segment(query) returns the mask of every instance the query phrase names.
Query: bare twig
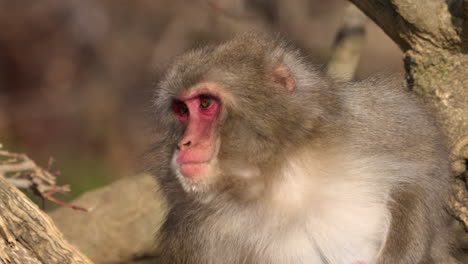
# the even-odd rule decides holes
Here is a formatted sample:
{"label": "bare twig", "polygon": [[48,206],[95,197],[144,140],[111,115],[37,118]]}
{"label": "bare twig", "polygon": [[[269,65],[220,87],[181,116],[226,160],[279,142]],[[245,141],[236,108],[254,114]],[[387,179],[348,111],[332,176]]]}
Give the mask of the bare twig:
{"label": "bare twig", "polygon": [[36,165],[27,155],[19,153],[15,153],[4,150],[0,150],[0,156],[6,159],[0,162],[0,176],[4,177],[18,188],[29,189],[43,198],[50,201],[76,210],[87,211],[86,209],[81,207],[58,200],[52,196],[53,194],[67,192],[71,191],[69,185],[60,186],[56,185],[56,176],[48,171],[52,170],[52,167],[54,160],[50,159],[48,163],[48,170],[44,169]]}

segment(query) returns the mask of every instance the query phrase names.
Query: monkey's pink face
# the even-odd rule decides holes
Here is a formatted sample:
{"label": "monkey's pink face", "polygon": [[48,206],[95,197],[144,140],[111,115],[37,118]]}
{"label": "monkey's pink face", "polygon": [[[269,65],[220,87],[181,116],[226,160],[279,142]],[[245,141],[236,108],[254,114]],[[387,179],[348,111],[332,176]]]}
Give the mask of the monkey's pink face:
{"label": "monkey's pink face", "polygon": [[205,185],[210,181],[209,178],[216,173],[217,159],[217,153],[219,149],[219,134],[217,130],[222,107],[220,98],[205,89],[200,89],[196,90],[191,90],[180,95],[173,101],[172,107],[184,130],[183,136],[177,145],[172,162],[172,166],[184,186],[190,185],[192,191],[197,184]]}

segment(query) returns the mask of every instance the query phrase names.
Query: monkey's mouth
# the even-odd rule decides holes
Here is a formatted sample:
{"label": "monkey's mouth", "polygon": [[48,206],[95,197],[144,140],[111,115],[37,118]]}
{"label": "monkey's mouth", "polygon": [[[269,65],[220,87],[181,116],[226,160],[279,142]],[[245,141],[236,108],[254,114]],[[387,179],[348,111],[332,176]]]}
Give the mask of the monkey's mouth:
{"label": "monkey's mouth", "polygon": [[179,165],[179,170],[181,174],[185,177],[190,178],[194,178],[203,173],[209,165],[208,161],[204,162],[193,162],[183,163]]}

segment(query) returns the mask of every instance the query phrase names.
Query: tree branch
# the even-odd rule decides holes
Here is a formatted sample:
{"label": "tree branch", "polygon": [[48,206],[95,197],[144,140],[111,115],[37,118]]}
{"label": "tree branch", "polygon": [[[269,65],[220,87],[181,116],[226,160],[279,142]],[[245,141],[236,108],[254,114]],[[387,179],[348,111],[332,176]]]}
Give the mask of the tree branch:
{"label": "tree branch", "polygon": [[445,48],[459,48],[462,42],[456,26],[460,24],[462,20],[449,12],[449,7],[446,1],[420,0],[416,1],[410,0],[350,0],[357,6],[389,35],[400,47],[404,51],[411,49],[415,49],[422,48],[428,43],[436,47]]}
{"label": "tree branch", "polygon": [[156,235],[167,211],[165,199],[159,190],[156,181],[149,175],[140,175],[121,179],[108,186],[86,193],[72,202],[90,209],[87,213],[71,210],[63,206],[49,214],[68,240],[96,263],[125,263],[139,257],[157,255],[157,246]]}
{"label": "tree branch", "polygon": [[53,223],[52,220],[23,194],[3,177],[0,175],[0,262],[5,263],[19,263],[23,264],[38,263],[53,263],[88,264],[92,263],[88,258],[83,255],[65,240],[63,236]]}

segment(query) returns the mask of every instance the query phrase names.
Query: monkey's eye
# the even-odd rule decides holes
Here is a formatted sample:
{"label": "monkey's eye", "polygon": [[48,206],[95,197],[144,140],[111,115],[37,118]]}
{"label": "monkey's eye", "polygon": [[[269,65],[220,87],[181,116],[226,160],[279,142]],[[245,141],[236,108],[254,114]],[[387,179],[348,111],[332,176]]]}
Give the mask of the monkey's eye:
{"label": "monkey's eye", "polygon": [[200,108],[208,108],[211,104],[213,100],[214,99],[206,95],[201,95],[200,98]]}
{"label": "monkey's eye", "polygon": [[179,101],[174,101],[173,104],[173,109],[174,113],[175,113],[179,116],[186,116],[184,115],[188,114],[188,109],[187,105],[183,102]]}

